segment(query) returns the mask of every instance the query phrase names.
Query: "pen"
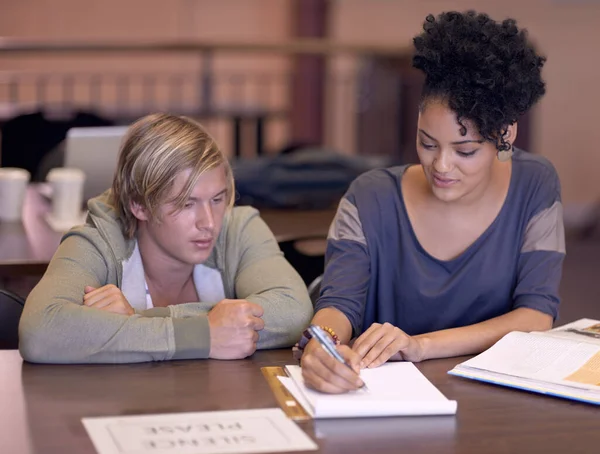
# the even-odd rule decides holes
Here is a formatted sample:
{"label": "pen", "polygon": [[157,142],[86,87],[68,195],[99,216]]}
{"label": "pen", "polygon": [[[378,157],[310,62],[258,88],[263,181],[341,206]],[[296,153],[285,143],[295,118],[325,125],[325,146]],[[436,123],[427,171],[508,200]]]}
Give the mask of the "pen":
{"label": "pen", "polygon": [[[353,370],[351,366],[344,359],[337,350],[335,345],[332,339],[320,326],[316,325],[309,325],[308,330],[312,336],[316,339],[324,350],[334,358],[338,361],[345,365],[352,370]],[[360,388],[367,390],[366,384],[365,384],[363,379],[363,386]]]}

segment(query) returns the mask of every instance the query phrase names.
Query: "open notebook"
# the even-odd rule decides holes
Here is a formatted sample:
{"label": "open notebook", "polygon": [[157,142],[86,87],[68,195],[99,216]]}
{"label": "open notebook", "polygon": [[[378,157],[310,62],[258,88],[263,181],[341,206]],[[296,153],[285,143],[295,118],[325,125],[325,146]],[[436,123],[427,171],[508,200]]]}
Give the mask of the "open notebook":
{"label": "open notebook", "polygon": [[456,401],[449,400],[410,362],[398,362],[396,363],[387,363],[377,368],[362,370],[360,376],[367,385],[368,391],[363,389],[353,392],[337,395],[324,394],[305,387],[300,366],[286,366],[288,377],[278,377],[296,399],[313,418],[334,418],[420,415],[451,415],[456,413],[457,407]]}
{"label": "open notebook", "polygon": [[510,332],[489,349],[471,359],[456,366],[449,373],[457,376],[559,397],[600,405],[600,320],[581,319],[573,323],[544,332]]}

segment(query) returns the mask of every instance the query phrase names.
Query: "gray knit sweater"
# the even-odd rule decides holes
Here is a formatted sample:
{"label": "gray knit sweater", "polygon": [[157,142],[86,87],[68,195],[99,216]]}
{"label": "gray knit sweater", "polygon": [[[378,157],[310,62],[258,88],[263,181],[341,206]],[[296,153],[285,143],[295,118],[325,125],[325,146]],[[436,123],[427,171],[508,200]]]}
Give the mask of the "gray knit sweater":
{"label": "gray knit sweater", "polygon": [[[107,193],[88,202],[89,214],[85,225],[74,228],[65,235],[44,276],[28,296],[19,327],[20,351],[25,360],[46,363],[120,363],[208,357],[210,350],[210,337],[207,313],[221,298],[245,299],[263,306],[265,327],[259,334],[258,349],[290,346],[298,339],[312,317],[312,306],[303,281],[283,256],[273,235],[254,208],[234,207],[226,216],[213,252],[206,262],[196,266],[193,277],[201,302],[147,309],[142,260],[136,260],[136,241],[125,239],[115,212],[108,203]],[[84,286],[98,287],[112,283],[120,288],[137,313],[130,317],[83,306]]]}

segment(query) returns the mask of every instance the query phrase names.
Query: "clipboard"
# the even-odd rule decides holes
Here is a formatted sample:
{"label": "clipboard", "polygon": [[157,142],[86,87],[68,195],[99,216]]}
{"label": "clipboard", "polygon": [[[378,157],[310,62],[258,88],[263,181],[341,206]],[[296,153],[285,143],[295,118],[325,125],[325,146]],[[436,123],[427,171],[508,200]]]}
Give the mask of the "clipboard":
{"label": "clipboard", "polygon": [[262,367],[261,370],[279,405],[287,417],[295,421],[304,421],[312,419],[302,406],[293,396],[281,382],[277,377],[280,376],[286,377],[288,376],[283,367],[277,366],[272,366],[270,367]]}

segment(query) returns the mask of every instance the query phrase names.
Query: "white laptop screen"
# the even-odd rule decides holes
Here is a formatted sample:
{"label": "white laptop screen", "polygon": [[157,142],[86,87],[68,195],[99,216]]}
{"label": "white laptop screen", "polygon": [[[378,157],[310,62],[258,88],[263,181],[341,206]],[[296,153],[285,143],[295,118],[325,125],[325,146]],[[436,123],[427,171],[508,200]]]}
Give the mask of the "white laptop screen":
{"label": "white laptop screen", "polygon": [[106,191],[112,184],[113,177],[117,164],[121,143],[128,126],[112,126],[110,127],[95,127],[73,128],[68,131],[66,139],[64,166],[78,168],[84,171],[86,175],[84,187],[84,202]]}

